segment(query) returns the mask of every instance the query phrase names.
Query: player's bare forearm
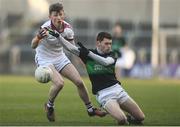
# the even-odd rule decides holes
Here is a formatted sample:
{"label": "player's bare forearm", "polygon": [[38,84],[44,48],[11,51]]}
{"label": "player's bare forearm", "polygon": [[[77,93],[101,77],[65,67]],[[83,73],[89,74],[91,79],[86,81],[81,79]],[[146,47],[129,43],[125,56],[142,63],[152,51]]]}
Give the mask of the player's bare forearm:
{"label": "player's bare forearm", "polygon": [[37,36],[36,36],[32,39],[31,46],[34,50],[38,45],[40,40]]}
{"label": "player's bare forearm", "polygon": [[31,43],[31,47],[34,49],[37,47],[41,40],[42,39],[48,35],[47,29],[45,28],[40,28],[40,29],[37,34],[33,39]]}

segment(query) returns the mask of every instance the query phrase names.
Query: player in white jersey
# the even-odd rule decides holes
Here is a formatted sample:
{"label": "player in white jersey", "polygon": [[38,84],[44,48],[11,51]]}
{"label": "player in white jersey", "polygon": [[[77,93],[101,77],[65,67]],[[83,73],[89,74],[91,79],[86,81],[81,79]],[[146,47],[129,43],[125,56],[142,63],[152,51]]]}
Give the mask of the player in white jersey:
{"label": "player in white jersey", "polygon": [[33,39],[31,43],[31,47],[36,50],[36,54],[35,59],[37,66],[44,66],[49,67],[52,71],[53,72],[51,77],[52,84],[49,93],[49,99],[47,103],[45,103],[45,107],[47,115],[48,120],[51,121],[55,121],[54,108],[54,102],[56,97],[64,85],[64,81],[62,77],[63,76],[67,78],[73,82],[77,87],[79,95],[86,106],[87,107],[87,111],[89,116],[94,116],[96,115],[101,117],[106,115],[106,113],[98,109],[93,107],[89,99],[88,93],[83,81],[82,80],[78,72],[74,66],[72,65],[70,61],[66,56],[63,51],[63,48],[60,41],[55,37],[48,34],[47,29],[48,28],[58,31],[65,39],[74,44],[74,33],[71,27],[68,23],[64,21],[64,14],[63,5],[59,3],[56,3],[49,6],[49,18],[50,20],[44,23],[37,34]]}

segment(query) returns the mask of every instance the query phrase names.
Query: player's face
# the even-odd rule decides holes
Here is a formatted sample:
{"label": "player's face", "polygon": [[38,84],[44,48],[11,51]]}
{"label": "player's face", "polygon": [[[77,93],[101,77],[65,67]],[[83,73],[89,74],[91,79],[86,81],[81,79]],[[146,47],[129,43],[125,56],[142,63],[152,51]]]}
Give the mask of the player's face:
{"label": "player's face", "polygon": [[63,10],[62,10],[58,12],[55,11],[51,12],[50,16],[49,17],[51,20],[54,26],[58,28],[61,26],[62,22],[64,19],[65,15]]}
{"label": "player's face", "polygon": [[112,40],[105,38],[100,42],[98,42],[98,48],[104,53],[109,53],[111,51],[112,41]]}

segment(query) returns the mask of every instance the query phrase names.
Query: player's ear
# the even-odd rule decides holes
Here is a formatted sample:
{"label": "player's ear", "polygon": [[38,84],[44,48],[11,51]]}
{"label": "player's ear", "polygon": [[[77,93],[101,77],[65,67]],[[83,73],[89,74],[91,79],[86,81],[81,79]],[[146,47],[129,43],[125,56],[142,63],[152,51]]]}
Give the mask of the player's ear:
{"label": "player's ear", "polygon": [[96,46],[99,47],[100,43],[100,41],[96,41]]}
{"label": "player's ear", "polygon": [[48,15],[49,19],[51,17],[51,13],[53,12],[49,12],[49,17]]}

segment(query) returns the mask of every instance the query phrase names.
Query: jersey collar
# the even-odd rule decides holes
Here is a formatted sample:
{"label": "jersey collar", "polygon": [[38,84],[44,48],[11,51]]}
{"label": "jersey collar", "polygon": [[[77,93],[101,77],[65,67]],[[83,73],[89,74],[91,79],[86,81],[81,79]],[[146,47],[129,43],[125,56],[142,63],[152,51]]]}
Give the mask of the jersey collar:
{"label": "jersey collar", "polygon": [[97,47],[96,49],[98,54],[99,54],[103,55],[104,53]]}
{"label": "jersey collar", "polygon": [[107,53],[103,53],[99,48],[98,50],[98,46],[96,49],[97,53],[103,56],[110,55],[111,53],[112,52]]}
{"label": "jersey collar", "polygon": [[51,28],[54,30],[58,31],[59,33],[63,33],[64,31],[65,25],[63,21],[62,23],[62,29],[60,30],[57,29],[52,22],[51,20]]}

